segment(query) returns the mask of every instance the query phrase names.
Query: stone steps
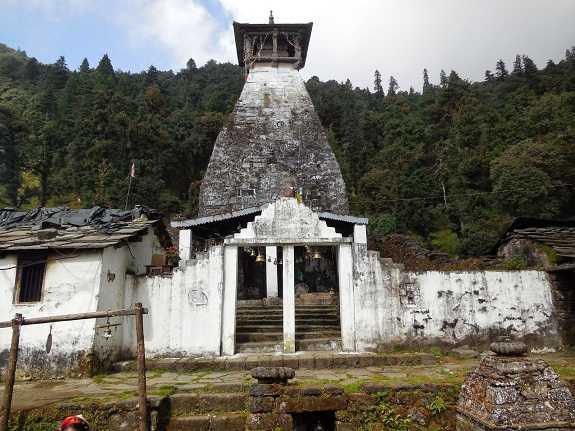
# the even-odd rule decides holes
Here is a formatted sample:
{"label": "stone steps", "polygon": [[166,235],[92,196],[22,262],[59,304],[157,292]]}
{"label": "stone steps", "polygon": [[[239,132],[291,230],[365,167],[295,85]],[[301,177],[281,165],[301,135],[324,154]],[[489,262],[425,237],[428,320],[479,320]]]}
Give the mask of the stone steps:
{"label": "stone steps", "polygon": [[[276,326],[282,328],[283,326],[283,319],[277,318],[272,319],[266,318],[262,318],[260,319],[238,320],[236,324],[236,328],[243,327],[256,326]],[[304,325],[318,325],[335,326],[339,327],[340,324],[339,320],[333,319],[322,318],[304,319],[300,319],[296,318],[296,327]]]}
{"label": "stone steps", "polygon": [[[296,339],[300,332],[301,333],[316,332],[320,332],[324,330],[333,331],[338,331],[340,327],[339,323],[333,323],[317,325],[318,324],[307,324],[307,322],[304,324],[296,324]],[[245,325],[247,324],[243,324],[236,327],[236,332],[247,333],[264,333],[277,331],[282,329],[282,325],[267,325],[263,324],[259,325],[253,324]]]}
{"label": "stone steps", "polygon": [[[325,351],[341,351],[341,339],[336,337],[329,337],[325,338],[309,339],[296,340],[296,350],[299,351],[320,352]],[[260,342],[251,342],[239,343],[236,347],[238,353],[278,353],[282,352],[283,345],[281,340],[276,341]]]}
{"label": "stone steps", "polygon": [[165,430],[170,431],[206,430],[215,431],[240,431],[245,429],[249,399],[247,393],[178,393],[170,396],[170,418]]}
{"label": "stone steps", "polygon": [[172,417],[165,429],[167,431],[244,431],[246,424],[248,415],[246,411],[241,413],[231,413],[212,415],[196,415],[184,417]]}
{"label": "stone steps", "polygon": [[[267,354],[259,352],[255,354],[244,354],[227,357],[199,358],[190,357],[178,358],[147,358],[147,370],[183,371],[212,370],[239,371],[248,371],[259,366],[282,366],[297,369],[356,368],[370,367],[435,365],[439,360],[431,354],[423,353],[410,353],[378,354],[368,353],[346,354],[335,352],[318,352],[311,351],[292,354]],[[115,363],[113,370],[123,372],[136,370],[136,360]],[[239,392],[239,388],[233,388],[229,391]]]}
{"label": "stone steps", "polygon": [[[283,305],[261,305],[244,303],[237,306],[236,323],[236,351],[249,353],[280,352],[283,344]],[[296,337],[296,350],[316,350],[323,351],[332,349],[337,350],[341,349],[339,310],[337,305],[296,305],[295,313]]]}
{"label": "stone steps", "polygon": [[[283,342],[283,332],[278,331],[276,332],[236,332],[236,343],[272,341]],[[296,342],[311,339],[340,338],[340,330],[328,330],[321,328],[314,331],[296,333]]]}

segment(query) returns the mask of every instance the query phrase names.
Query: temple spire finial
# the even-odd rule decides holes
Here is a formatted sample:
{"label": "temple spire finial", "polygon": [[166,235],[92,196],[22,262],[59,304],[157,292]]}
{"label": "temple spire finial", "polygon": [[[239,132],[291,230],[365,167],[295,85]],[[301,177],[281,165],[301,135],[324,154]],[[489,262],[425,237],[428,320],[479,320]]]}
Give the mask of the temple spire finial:
{"label": "temple spire finial", "polygon": [[269,22],[269,24],[274,24],[274,20],[273,11],[270,11]]}

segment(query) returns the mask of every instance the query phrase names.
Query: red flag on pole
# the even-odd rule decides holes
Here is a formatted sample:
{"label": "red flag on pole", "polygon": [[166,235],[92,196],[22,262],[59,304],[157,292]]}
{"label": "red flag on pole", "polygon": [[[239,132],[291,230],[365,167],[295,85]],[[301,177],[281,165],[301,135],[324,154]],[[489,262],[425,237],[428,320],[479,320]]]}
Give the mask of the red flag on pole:
{"label": "red flag on pole", "polygon": [[130,177],[133,178],[135,177],[135,163],[136,162],[132,161],[130,171]]}

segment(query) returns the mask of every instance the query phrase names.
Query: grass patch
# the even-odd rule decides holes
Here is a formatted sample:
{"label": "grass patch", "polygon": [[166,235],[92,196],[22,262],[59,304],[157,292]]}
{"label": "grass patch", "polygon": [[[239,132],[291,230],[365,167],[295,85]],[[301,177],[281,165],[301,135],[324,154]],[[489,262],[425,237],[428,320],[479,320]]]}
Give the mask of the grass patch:
{"label": "grass patch", "polygon": [[162,397],[170,396],[174,394],[178,391],[177,387],[172,385],[164,385],[157,389],[152,392],[152,395],[156,395]]}

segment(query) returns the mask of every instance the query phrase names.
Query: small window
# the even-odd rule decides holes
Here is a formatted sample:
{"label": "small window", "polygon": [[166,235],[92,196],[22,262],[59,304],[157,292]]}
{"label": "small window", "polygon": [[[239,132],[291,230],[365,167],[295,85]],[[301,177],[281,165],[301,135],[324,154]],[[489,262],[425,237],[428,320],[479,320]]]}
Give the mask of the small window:
{"label": "small window", "polygon": [[18,303],[40,302],[42,298],[42,289],[43,285],[47,259],[47,253],[26,253],[18,257],[18,263],[16,291],[16,298]]}

